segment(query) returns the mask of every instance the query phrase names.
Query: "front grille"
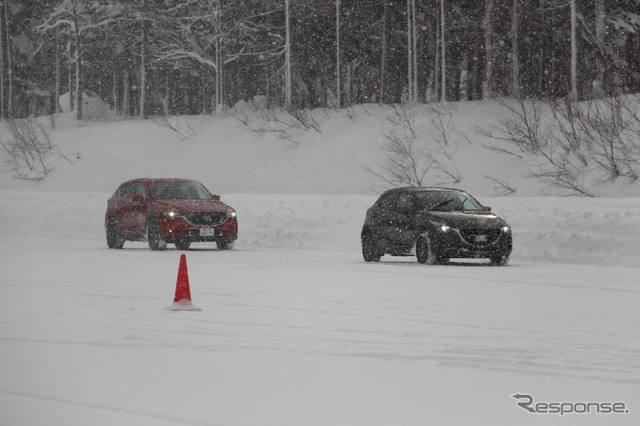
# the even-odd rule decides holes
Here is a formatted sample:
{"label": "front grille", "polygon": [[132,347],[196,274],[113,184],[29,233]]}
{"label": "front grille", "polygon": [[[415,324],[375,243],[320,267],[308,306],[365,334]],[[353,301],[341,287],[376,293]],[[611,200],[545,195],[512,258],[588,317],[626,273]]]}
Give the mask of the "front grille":
{"label": "front grille", "polygon": [[463,229],[459,231],[462,238],[465,242],[478,246],[487,246],[496,243],[500,237],[501,234],[501,230],[491,229]]}
{"label": "front grille", "polygon": [[185,214],[185,218],[188,223],[195,226],[208,227],[218,226],[222,224],[226,221],[228,217],[226,213],[210,212],[197,212]]}

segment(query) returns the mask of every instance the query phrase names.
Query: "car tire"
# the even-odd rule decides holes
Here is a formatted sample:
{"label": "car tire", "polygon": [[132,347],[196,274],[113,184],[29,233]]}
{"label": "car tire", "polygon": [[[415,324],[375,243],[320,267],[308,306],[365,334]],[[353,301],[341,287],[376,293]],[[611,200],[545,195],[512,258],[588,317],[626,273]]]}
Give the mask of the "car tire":
{"label": "car tire", "polygon": [[421,234],[418,238],[416,242],[416,257],[418,262],[422,264],[426,264],[433,265],[438,263],[438,259],[436,255],[432,250],[430,240],[426,234]]}
{"label": "car tire", "polygon": [[187,250],[190,248],[191,242],[186,240],[179,239],[175,241],[175,247],[179,250]]}
{"label": "car tire", "polygon": [[499,256],[495,256],[491,257],[490,262],[491,260],[491,265],[498,266],[506,266],[509,260],[509,255],[497,255]]}
{"label": "car tire", "polygon": [[378,262],[381,257],[380,253],[376,252],[375,247],[375,240],[370,232],[366,232],[361,235],[362,252],[365,262]]}
{"label": "car tire", "polygon": [[232,241],[218,241],[216,242],[218,250],[232,250],[234,246],[234,242]]}
{"label": "car tire", "polygon": [[147,223],[147,236],[149,247],[153,250],[166,250],[167,244],[163,237],[161,232],[161,228],[159,222],[155,219],[149,219]]}
{"label": "car tire", "polygon": [[118,225],[114,217],[109,217],[106,222],[105,227],[107,246],[111,249],[121,249],[123,246],[125,241],[119,233],[118,230]]}

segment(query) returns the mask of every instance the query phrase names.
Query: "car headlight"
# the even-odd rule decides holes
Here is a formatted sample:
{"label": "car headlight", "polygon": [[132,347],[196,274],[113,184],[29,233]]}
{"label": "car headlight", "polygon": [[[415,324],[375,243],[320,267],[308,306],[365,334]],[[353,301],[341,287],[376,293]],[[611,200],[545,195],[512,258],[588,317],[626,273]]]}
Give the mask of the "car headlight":
{"label": "car headlight", "polygon": [[163,214],[168,217],[172,218],[183,217],[183,214],[180,213],[176,211],[170,210],[172,211],[164,211]]}
{"label": "car headlight", "polygon": [[431,221],[431,222],[436,228],[438,230],[442,232],[447,232],[452,228],[446,224],[441,222]]}
{"label": "car headlight", "polygon": [[233,212],[227,213],[227,214],[228,217],[233,218],[231,217],[236,217],[236,213],[235,211],[231,211]]}
{"label": "car headlight", "polygon": [[506,233],[510,232],[510,227],[508,225],[501,227],[501,231],[504,233]]}

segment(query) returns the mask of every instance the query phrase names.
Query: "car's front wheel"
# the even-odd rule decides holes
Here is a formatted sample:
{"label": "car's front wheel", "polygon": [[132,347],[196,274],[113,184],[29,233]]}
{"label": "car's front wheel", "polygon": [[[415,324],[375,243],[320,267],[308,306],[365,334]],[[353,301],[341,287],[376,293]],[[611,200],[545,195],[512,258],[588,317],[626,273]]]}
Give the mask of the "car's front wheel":
{"label": "car's front wheel", "polygon": [[114,217],[109,217],[106,222],[105,227],[107,246],[111,249],[121,249],[123,246],[125,241],[124,240],[119,233],[118,225]]}
{"label": "car's front wheel", "polygon": [[149,219],[147,225],[147,236],[149,247],[153,250],[166,250],[167,244],[162,235],[160,224],[156,219]]}
{"label": "car's front wheel", "polygon": [[362,251],[363,257],[366,262],[378,262],[382,256],[375,250],[375,242],[371,233],[370,232],[366,232],[361,235]]}
{"label": "car's front wheel", "polygon": [[416,244],[416,253],[417,261],[422,264],[427,264],[432,265],[438,263],[436,254],[434,252],[431,247],[431,244],[427,235],[423,234],[418,237]]}
{"label": "car's front wheel", "polygon": [[491,265],[498,266],[506,266],[509,260],[509,255],[497,255],[499,256],[495,256],[491,257]]}
{"label": "car's front wheel", "polygon": [[178,250],[187,250],[190,248],[191,242],[191,241],[179,239],[175,241],[175,245]]}
{"label": "car's front wheel", "polygon": [[234,242],[232,241],[221,240],[216,242],[218,250],[232,250],[234,246]]}

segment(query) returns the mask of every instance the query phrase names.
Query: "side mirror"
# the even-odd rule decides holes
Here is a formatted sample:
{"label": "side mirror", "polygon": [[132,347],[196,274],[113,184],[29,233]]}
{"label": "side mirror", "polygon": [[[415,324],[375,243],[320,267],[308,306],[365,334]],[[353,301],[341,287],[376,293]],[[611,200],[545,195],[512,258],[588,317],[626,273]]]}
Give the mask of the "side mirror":
{"label": "side mirror", "polygon": [[144,202],[144,196],[141,194],[135,194],[132,196],[132,200],[136,202]]}
{"label": "side mirror", "polygon": [[489,206],[484,206],[483,209],[484,211],[491,212],[492,210],[493,209]]}
{"label": "side mirror", "polygon": [[221,198],[220,195],[215,194],[214,193],[213,198],[215,201],[220,201]]}

